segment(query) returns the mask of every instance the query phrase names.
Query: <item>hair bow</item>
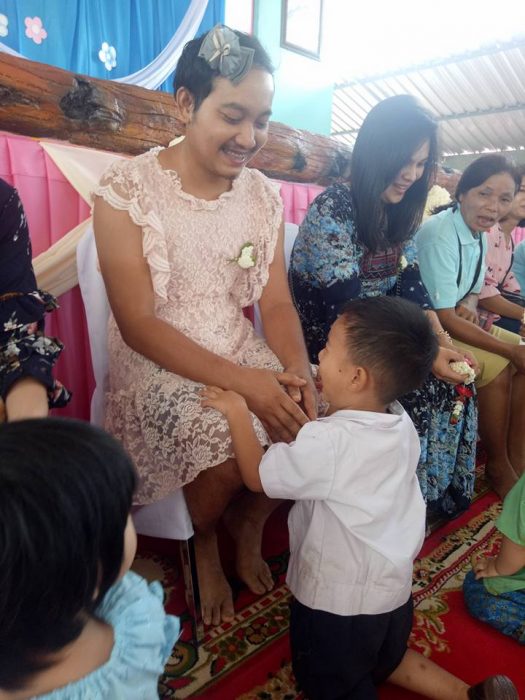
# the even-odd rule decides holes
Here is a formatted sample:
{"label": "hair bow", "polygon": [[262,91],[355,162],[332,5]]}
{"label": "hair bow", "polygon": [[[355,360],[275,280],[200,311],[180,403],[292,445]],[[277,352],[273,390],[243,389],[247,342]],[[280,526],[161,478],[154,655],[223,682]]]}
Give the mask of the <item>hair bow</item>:
{"label": "hair bow", "polygon": [[198,56],[206,60],[210,67],[235,84],[239,83],[251,68],[254,54],[254,49],[240,46],[238,36],[230,29],[223,25],[217,25],[209,31],[203,40]]}

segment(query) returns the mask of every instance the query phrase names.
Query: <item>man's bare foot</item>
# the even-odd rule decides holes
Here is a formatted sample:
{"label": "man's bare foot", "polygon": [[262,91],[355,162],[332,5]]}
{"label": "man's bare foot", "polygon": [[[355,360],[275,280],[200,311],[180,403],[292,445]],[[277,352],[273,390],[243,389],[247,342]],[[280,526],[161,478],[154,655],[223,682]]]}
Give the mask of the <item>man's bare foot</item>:
{"label": "man's bare foot", "polygon": [[485,474],[490,486],[498,495],[503,500],[507,494],[519,479],[512,467],[501,468],[493,464],[487,463],[485,467]]}
{"label": "man's bare foot", "polygon": [[264,524],[264,520],[258,520],[246,515],[246,509],[242,506],[243,495],[238,500],[231,504],[223,517],[226,527],[236,543],[236,566],[237,574],[253,593],[261,595],[273,589],[274,581],[269,567],[262,557],[261,552],[261,547]]}
{"label": "man's bare foot", "polygon": [[215,534],[208,536],[195,533],[195,549],[202,616],[203,621],[205,625],[218,625],[232,620],[234,616],[234,609],[231,589],[225,577],[221,564]]}

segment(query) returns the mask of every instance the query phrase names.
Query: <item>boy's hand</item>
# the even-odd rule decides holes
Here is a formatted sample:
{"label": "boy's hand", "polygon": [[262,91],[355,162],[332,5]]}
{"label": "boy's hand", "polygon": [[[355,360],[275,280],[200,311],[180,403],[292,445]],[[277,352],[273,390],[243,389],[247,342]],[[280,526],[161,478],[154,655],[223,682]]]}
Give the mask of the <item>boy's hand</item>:
{"label": "boy's hand", "polygon": [[473,554],[471,561],[476,580],[491,577],[500,576],[499,572],[496,569],[496,557],[484,557],[476,558]]}
{"label": "boy's hand", "polygon": [[213,408],[218,410],[226,417],[236,410],[248,410],[247,404],[243,396],[231,390],[224,390],[215,386],[207,386],[200,391],[202,398],[201,405],[206,408]]}

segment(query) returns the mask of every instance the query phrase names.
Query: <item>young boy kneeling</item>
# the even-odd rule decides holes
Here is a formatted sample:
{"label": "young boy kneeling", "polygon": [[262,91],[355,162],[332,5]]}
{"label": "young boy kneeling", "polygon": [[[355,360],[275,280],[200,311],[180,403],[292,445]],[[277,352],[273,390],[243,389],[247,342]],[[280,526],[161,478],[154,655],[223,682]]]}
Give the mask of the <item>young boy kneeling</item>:
{"label": "young boy kneeling", "polygon": [[328,416],[304,425],[292,444],[274,443],[265,454],[256,437],[245,400],[236,393],[209,386],[203,392],[203,405],[220,410],[228,419],[237,461],[245,484],[254,491],[263,491],[270,497],[297,500],[289,513],[290,559],[286,580],[294,598],[291,608],[290,633],[293,669],[299,686],[310,700],[333,700],[340,698],[377,699],[377,685],[387,680],[432,698],[518,698],[509,679],[494,676],[472,688],[414,651],[406,648],[413,621],[412,588],[413,561],[422,546],[425,532],[425,506],[416,475],[420,449],[418,436],[410,419],[396,399],[422,385],[431,368],[439,347],[425,314],[416,306],[399,298],[379,297],[350,302],[332,327],[324,350],[319,354],[319,376],[324,397],[329,405]]}

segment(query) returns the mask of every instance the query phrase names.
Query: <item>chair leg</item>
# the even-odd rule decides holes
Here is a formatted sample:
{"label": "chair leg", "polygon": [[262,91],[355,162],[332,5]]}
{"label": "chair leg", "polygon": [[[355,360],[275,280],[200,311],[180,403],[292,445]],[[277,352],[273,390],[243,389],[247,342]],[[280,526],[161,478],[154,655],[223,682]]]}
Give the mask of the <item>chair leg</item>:
{"label": "chair leg", "polygon": [[192,618],[192,637],[198,645],[204,637],[204,627],[202,619],[199,588],[198,584],[194,540],[193,536],[186,540],[180,540],[180,549],[186,596],[189,611]]}

